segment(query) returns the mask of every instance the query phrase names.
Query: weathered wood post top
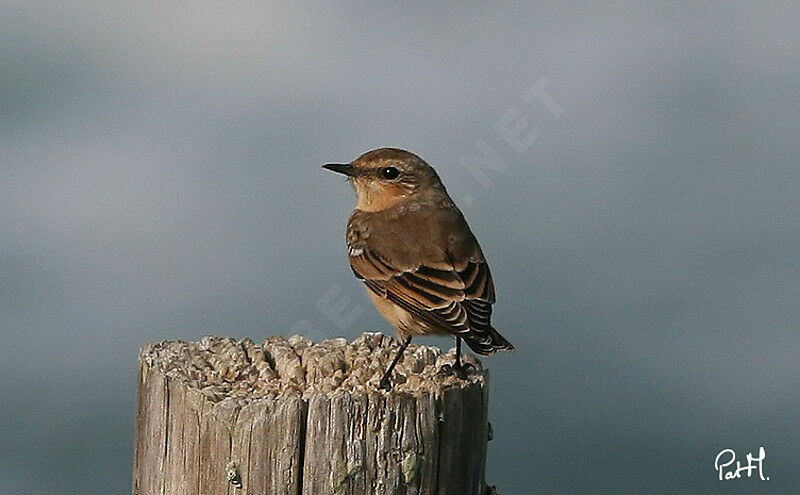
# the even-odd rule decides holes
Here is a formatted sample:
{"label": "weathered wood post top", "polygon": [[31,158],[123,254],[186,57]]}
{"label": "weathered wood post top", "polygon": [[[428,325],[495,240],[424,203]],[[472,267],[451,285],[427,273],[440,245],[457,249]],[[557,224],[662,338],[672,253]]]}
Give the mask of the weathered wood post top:
{"label": "weathered wood post top", "polygon": [[140,352],[133,487],[134,495],[345,494],[433,494],[482,495],[486,491],[484,468],[488,435],[488,374],[471,355],[464,360],[474,366],[464,378],[446,372],[454,355],[443,355],[438,348],[410,345],[394,374],[394,388],[388,392],[378,388],[378,382],[399,344],[380,334],[367,333],[349,343],[344,339],[333,339],[316,344],[300,336],[270,338],[260,344],[244,339],[206,337],[195,343],[175,341],[145,345]]}

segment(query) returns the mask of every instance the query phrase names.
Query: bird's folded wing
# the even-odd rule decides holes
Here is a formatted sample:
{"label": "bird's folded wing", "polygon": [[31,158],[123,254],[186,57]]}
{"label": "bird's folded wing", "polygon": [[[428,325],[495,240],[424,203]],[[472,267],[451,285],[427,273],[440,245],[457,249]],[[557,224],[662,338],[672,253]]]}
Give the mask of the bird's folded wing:
{"label": "bird's folded wing", "polygon": [[455,262],[438,262],[435,267],[421,266],[397,267],[374,251],[365,247],[351,252],[349,259],[353,272],[374,293],[391,301],[429,324],[455,334],[470,333],[478,337],[487,332],[490,327],[491,305],[495,298],[493,285],[488,267],[479,249],[471,257]]}

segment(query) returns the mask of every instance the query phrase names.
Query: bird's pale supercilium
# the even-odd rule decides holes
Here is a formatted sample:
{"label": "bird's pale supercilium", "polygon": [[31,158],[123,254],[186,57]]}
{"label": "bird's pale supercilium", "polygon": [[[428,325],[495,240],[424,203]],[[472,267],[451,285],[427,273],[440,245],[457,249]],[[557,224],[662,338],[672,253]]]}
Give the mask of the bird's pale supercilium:
{"label": "bird's pale supercilium", "polygon": [[452,201],[434,169],[413,153],[393,148],[381,148],[366,153],[351,163],[323,165],[328,169],[346,175],[356,191],[357,205],[348,222],[346,236],[350,264],[355,276],[363,282],[372,301],[381,315],[394,326],[402,341],[401,348],[381,381],[381,386],[389,389],[392,370],[413,336],[432,334],[451,334],[456,338],[456,357],[454,368],[461,371],[460,350],[461,338],[476,354],[489,355],[498,350],[512,351],[514,347],[491,326],[492,305],[495,301],[495,291],[489,268],[479,245],[460,211]]}

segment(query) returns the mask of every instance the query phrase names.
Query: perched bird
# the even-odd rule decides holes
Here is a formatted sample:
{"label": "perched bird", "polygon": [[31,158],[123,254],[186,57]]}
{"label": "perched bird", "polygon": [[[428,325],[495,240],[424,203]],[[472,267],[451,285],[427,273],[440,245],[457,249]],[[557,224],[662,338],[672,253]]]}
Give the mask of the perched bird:
{"label": "perched bird", "polygon": [[455,369],[461,372],[460,347],[462,338],[473,351],[483,355],[491,355],[497,350],[513,351],[514,347],[491,326],[492,305],[495,301],[495,291],[489,268],[479,245],[460,211],[449,196],[435,170],[415,154],[400,149],[382,148],[367,152],[351,163],[322,165],[327,169],[346,175],[356,192],[357,205],[348,222],[346,234],[350,265],[356,277],[365,284],[370,298],[382,316],[394,326],[402,341],[400,349],[381,380],[380,386],[388,390],[392,371],[414,336],[432,334],[452,334],[456,341]]}

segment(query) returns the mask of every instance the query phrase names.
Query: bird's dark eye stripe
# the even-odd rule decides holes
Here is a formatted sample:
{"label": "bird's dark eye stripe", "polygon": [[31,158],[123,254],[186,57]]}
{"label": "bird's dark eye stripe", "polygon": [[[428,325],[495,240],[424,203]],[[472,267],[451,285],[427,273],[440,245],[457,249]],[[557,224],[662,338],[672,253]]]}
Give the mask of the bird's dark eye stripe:
{"label": "bird's dark eye stripe", "polygon": [[400,172],[397,168],[393,167],[386,167],[379,170],[382,177],[388,180],[392,180],[397,178],[400,174]]}

